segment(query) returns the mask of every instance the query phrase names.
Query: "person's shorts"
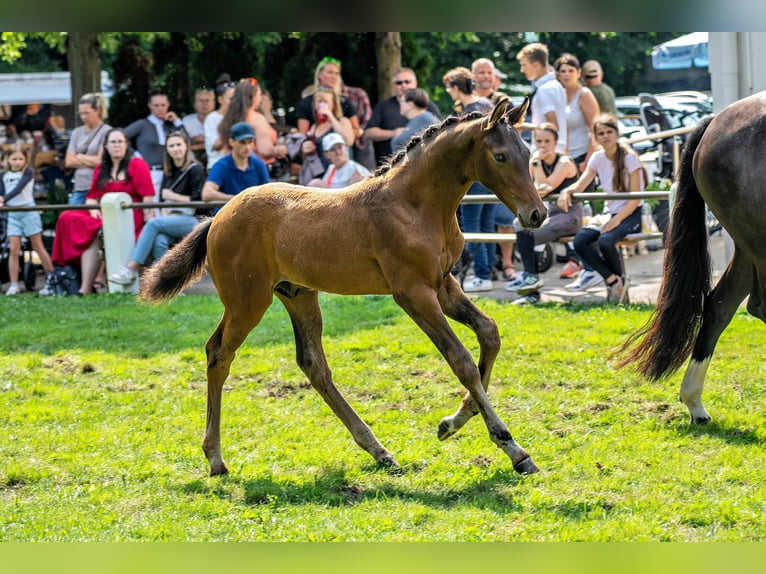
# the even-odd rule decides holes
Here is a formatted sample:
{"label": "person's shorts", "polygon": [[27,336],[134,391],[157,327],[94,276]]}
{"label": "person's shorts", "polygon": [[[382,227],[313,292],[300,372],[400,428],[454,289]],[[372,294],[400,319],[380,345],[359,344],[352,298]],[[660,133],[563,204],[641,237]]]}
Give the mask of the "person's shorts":
{"label": "person's shorts", "polygon": [[18,211],[14,212],[8,212],[8,219],[7,236],[31,237],[33,235],[42,233],[43,229],[41,217],[39,211]]}
{"label": "person's shorts", "polygon": [[516,219],[516,215],[504,204],[501,203],[496,206],[495,213],[495,224],[500,227],[509,227],[513,226],[514,220]]}

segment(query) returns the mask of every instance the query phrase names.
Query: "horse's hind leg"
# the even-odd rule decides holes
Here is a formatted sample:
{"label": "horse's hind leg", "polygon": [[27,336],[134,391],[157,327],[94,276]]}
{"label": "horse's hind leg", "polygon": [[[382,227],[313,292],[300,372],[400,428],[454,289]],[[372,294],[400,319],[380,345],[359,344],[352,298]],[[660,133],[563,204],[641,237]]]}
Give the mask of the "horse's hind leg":
{"label": "horse's hind leg", "polygon": [[259,295],[253,290],[248,292],[234,303],[225,306],[224,313],[216,329],[207,342],[206,346],[207,362],[207,408],[206,427],[202,445],[205,454],[210,464],[210,476],[225,474],[229,471],[222,457],[220,438],[220,425],[222,390],[236,352],[252,329],[257,325],[270,305],[272,298],[271,291],[266,291]]}
{"label": "horse's hind leg", "polygon": [[393,455],[381,445],[370,428],[362,420],[341,394],[332,380],[332,374],[326,359],[322,344],[322,319],[317,292],[301,288],[293,298],[278,292],[277,295],[286,308],[291,318],[296,342],[296,359],[299,366],[306,375],[314,388],[351,433],[355,442],[379,463],[389,466],[400,466]]}
{"label": "horse's hind leg", "polygon": [[[439,303],[445,315],[467,326],[476,334],[480,347],[480,353],[478,366],[482,384],[485,392],[488,388],[493,366],[500,349],[500,339],[498,329],[494,320],[482,312],[464,293],[455,279],[450,275],[444,282],[437,294]],[[440,440],[444,440],[457,432],[473,417],[480,412],[471,394],[468,391],[463,398],[460,406],[454,414],[443,418],[439,424],[437,436]]]}
{"label": "horse's hind leg", "polygon": [[470,394],[487,427],[491,440],[512,459],[514,470],[522,474],[530,474],[539,470],[527,452],[516,443],[507,427],[498,416],[491,404],[483,386],[479,370],[471,355],[452,330],[443,313],[435,292],[427,287],[416,287],[406,292],[395,293],[394,297],[396,301],[429,337],[444,357],[457,377]]}
{"label": "horse's hind leg", "polygon": [[701,399],[706,373],[719,337],[729,324],[738,307],[747,295],[752,284],[753,268],[749,260],[735,251],[734,257],[716,286],[705,299],[702,321],[689,364],[683,378],[680,390],[680,399],[689,409],[692,423],[705,424],[712,419],[706,411]]}

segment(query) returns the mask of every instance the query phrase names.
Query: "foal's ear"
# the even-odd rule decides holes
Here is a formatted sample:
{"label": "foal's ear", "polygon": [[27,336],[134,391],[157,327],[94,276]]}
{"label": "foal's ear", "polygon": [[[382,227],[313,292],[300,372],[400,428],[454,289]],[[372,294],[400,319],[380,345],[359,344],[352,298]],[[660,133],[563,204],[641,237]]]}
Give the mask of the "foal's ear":
{"label": "foal's ear", "polygon": [[489,119],[485,128],[486,130],[490,130],[494,128],[497,123],[503,121],[505,116],[510,99],[506,97],[499,100],[496,104],[492,111],[489,115]]}
{"label": "foal's ear", "polygon": [[510,124],[514,126],[524,122],[529,104],[530,101],[529,96],[525,96],[524,101],[519,105],[515,107],[508,111],[507,118]]}

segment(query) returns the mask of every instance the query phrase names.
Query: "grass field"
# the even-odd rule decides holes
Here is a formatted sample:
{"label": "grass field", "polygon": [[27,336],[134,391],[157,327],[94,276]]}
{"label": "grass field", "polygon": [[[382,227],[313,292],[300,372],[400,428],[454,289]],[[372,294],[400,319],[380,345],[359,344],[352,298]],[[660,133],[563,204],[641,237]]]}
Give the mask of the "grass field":
{"label": "grass field", "polygon": [[[766,539],[765,461],[764,330],[762,323],[740,311],[722,338],[709,373],[705,399],[714,422],[706,427],[690,427],[686,408],[677,399],[681,373],[660,384],[647,383],[628,370],[615,371],[606,356],[650,315],[649,307],[551,306],[516,308],[501,302],[478,300],[500,325],[503,344],[489,397],[519,443],[530,452],[542,472],[524,478],[514,473],[509,459],[491,443],[481,419],[472,420],[458,435],[440,443],[435,436],[439,420],[456,409],[463,391],[431,343],[389,298],[324,296],[325,346],[338,387],[403,466],[401,474],[381,470],[355,443],[297,369],[288,317],[277,302],[237,355],[224,397],[221,446],[232,474],[212,479],[200,447],[205,411],[204,345],[223,309],[216,296],[186,296],[162,307],[144,307],[129,296],[114,295],[79,299],[3,298],[0,332],[0,541],[750,541]],[[466,329],[456,324],[457,333],[475,353],[476,342]]]}

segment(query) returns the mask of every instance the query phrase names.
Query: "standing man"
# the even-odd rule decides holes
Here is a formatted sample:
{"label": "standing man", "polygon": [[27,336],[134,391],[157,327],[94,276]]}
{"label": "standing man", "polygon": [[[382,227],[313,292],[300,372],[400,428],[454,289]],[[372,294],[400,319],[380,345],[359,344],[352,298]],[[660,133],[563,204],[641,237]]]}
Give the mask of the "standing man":
{"label": "standing man", "polygon": [[204,123],[207,116],[214,110],[215,100],[215,95],[212,89],[206,88],[198,88],[195,92],[195,96],[194,105],[195,113],[184,116],[182,122],[191,142],[191,148],[200,163],[205,166],[207,162],[205,155],[205,136]]}
{"label": "standing man", "polygon": [[167,94],[160,90],[150,91],[148,105],[150,112],[149,116],[135,121],[126,127],[124,131],[128,140],[135,140],[135,148],[141,156],[150,166],[152,180],[155,191],[155,202],[161,201],[160,191],[163,177],[166,137],[174,130],[183,129],[183,123],[176,113],[170,110],[169,100]]}
{"label": "standing man", "polygon": [[[406,90],[417,88],[418,82],[414,71],[410,68],[402,67],[394,75],[393,80],[395,95],[379,102],[374,106],[372,115],[364,133],[365,138],[374,143],[376,161],[378,165],[392,154],[391,140],[397,135],[403,131],[408,122],[407,118],[401,114],[399,102]],[[442,115],[433,101],[429,101],[428,110],[438,118]]]}
{"label": "standing man", "polygon": [[472,64],[472,71],[476,83],[475,94],[480,97],[485,97],[494,105],[502,98],[507,98],[508,96],[502,92],[498,91],[496,85],[497,71],[492,60],[485,58],[477,58]]}
{"label": "standing man", "polygon": [[582,72],[584,76],[586,85],[592,92],[598,102],[601,113],[608,113],[616,116],[617,112],[615,102],[615,94],[613,89],[607,84],[603,82],[603,71],[599,62],[595,60],[587,60],[582,67]]}
{"label": "standing man", "polygon": [[520,72],[532,83],[531,123],[521,123],[520,130],[535,130],[542,123],[550,123],[555,127],[559,134],[557,150],[566,153],[567,135],[566,110],[567,100],[566,92],[560,82],[556,79],[556,74],[549,64],[549,53],[546,45],[539,43],[527,44],[516,56],[520,64]]}
{"label": "standing man", "polygon": [[237,122],[231,128],[228,143],[232,151],[216,162],[210,170],[202,190],[201,195],[203,201],[227,201],[245,189],[271,182],[266,164],[252,152],[255,133],[252,126],[245,122]]}

